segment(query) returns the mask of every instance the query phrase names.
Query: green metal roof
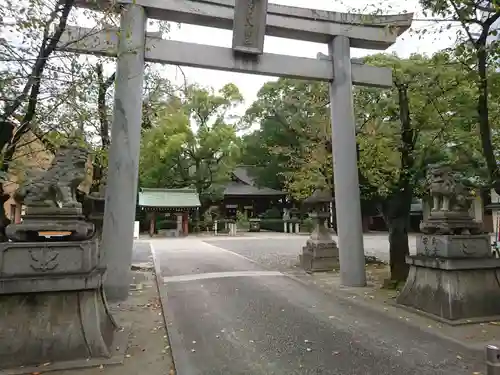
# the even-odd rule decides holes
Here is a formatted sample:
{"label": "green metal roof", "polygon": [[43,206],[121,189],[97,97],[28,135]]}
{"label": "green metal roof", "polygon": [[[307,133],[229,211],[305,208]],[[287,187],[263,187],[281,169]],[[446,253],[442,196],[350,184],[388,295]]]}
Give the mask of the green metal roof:
{"label": "green metal roof", "polygon": [[139,206],[144,207],[171,208],[199,207],[201,206],[199,197],[195,189],[163,189],[141,188],[139,194]]}

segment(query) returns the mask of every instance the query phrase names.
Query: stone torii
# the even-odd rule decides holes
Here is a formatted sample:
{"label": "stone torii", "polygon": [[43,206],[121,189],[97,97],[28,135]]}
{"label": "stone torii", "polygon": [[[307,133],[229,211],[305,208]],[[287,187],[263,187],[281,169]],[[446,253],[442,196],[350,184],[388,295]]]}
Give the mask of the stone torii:
{"label": "stone torii", "polygon": [[[121,13],[120,31],[107,29],[95,31],[78,27],[68,27],[61,39],[58,48],[65,51],[117,57],[116,83],[111,145],[109,152],[109,170],[102,246],[109,273],[106,288],[109,299],[118,301],[128,296],[128,276],[132,254],[139,155],[142,93],[145,61],[219,70],[330,82],[333,157],[336,210],[340,253],[341,283],[347,286],[364,286],[366,282],[356,147],[355,125],[352,94],[353,84],[378,87],[389,87],[393,84],[391,69],[368,66],[350,59],[350,47],[384,50],[393,44],[399,36],[411,26],[413,14],[377,16],[341,13],[270,4],[265,0],[224,0],[117,0],[116,4],[105,0],[76,0],[76,6],[97,10],[111,9]],[[145,34],[147,18],[233,30],[233,48],[218,47],[161,39],[157,34]],[[329,44],[329,56],[315,59],[268,53],[264,53],[264,35]]]}

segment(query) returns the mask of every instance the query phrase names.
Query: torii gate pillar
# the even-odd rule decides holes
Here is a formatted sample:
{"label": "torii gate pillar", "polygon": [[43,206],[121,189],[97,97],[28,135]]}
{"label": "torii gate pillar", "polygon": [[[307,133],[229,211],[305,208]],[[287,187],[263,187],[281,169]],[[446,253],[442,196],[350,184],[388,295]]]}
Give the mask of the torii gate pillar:
{"label": "torii gate pillar", "polygon": [[122,6],[117,58],[116,81],[114,98],[113,119],[111,131],[111,142],[109,150],[108,171],[102,244],[103,261],[107,267],[107,277],[104,285],[107,298],[111,301],[118,301],[127,299],[129,291],[130,269],[133,247],[133,238],[137,192],[141,131],[146,27],[147,18],[143,7],[135,4],[127,4]]}

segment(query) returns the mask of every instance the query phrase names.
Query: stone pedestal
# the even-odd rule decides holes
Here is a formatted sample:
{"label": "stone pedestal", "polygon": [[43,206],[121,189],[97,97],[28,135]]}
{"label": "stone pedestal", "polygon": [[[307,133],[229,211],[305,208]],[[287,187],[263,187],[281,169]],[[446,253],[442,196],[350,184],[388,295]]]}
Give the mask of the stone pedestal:
{"label": "stone pedestal", "polygon": [[315,228],[299,256],[299,260],[301,265],[305,271],[310,273],[315,272],[321,272],[332,271],[339,266],[339,251],[336,243],[327,229],[325,228],[324,223],[328,217],[328,213],[324,212],[317,212],[310,215],[315,221]]}
{"label": "stone pedestal", "polygon": [[[121,362],[126,348],[126,335],[119,333],[119,329],[109,312],[103,288],[106,269],[101,265],[99,247],[99,236],[93,224],[85,222],[79,211],[73,209],[73,218],[69,213],[60,221],[57,214],[60,210],[52,208],[56,218],[50,221],[48,211],[45,219],[40,217],[41,212],[28,209],[23,223],[9,226],[7,232],[13,240],[23,240],[19,242],[8,242],[0,244],[0,367],[6,374],[39,372],[29,367],[45,364],[44,370],[74,368]],[[37,235],[40,230],[60,230],[73,233],[57,241],[50,241]],[[86,238],[78,241],[72,240],[76,232],[78,237],[86,234]],[[41,241],[26,241],[27,238],[36,238]],[[73,232],[69,228],[86,228]]]}
{"label": "stone pedestal", "polygon": [[489,242],[489,235],[420,235],[417,240],[417,255],[407,257],[407,262],[410,266],[409,276],[403,289],[397,299],[397,303],[427,313],[450,323],[459,323],[469,320],[487,320],[500,316],[500,260],[492,257]]}
{"label": "stone pedestal", "polygon": [[471,203],[474,199],[474,193],[467,179],[450,165],[434,165],[429,168],[427,175],[427,183],[432,205],[420,226],[423,234],[417,237],[417,256],[407,256],[406,262],[410,265],[409,275],[403,289],[397,299],[398,303],[452,324],[459,324],[463,322],[500,319],[500,260],[493,257],[490,245],[490,236],[482,232],[480,225],[472,216]]}
{"label": "stone pedestal", "polygon": [[39,235],[39,232],[47,231],[66,232],[70,235],[58,237],[61,240],[77,241],[86,239],[90,237],[94,231],[94,225],[86,221],[81,208],[27,207],[22,223],[9,225],[6,229],[7,236],[14,241],[34,241],[41,242],[46,241],[45,237]]}
{"label": "stone pedestal", "polygon": [[13,368],[21,366],[32,366],[48,363],[74,361],[79,360],[84,361],[88,358],[110,358],[116,352],[113,344],[115,331],[117,327],[108,312],[104,297],[101,292],[102,274],[87,280],[87,287],[93,284],[94,289],[86,289],[76,292],[72,290],[52,292],[0,295],[0,358],[1,368]]}

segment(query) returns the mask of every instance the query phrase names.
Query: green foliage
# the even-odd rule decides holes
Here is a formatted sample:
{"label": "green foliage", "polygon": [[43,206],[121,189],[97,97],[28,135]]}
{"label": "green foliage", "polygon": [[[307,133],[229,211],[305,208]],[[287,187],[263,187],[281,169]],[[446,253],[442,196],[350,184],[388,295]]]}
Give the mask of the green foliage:
{"label": "green foliage", "polygon": [[401,126],[397,88],[386,90],[366,88],[355,88],[355,105],[358,128],[358,140],[360,151],[359,164],[367,183],[376,188],[371,190],[375,195],[383,198],[395,193],[402,173],[410,174],[414,185],[422,181],[427,165],[439,161],[446,161],[454,165],[468,166],[468,171],[472,174],[481,176],[485,174],[477,131],[474,103],[475,88],[460,64],[449,55],[442,53],[429,58],[417,54],[406,60],[386,55],[377,55],[366,58],[366,62],[372,65],[388,66],[393,69],[395,82],[399,85],[407,85],[410,111],[411,129],[414,144],[411,154],[413,163],[408,170],[402,170],[401,151],[405,146],[402,142]]}
{"label": "green foliage", "polygon": [[248,230],[249,228],[249,220],[247,214],[239,211],[237,211],[236,216],[236,220],[237,226],[239,229]]}
{"label": "green foliage", "polygon": [[491,135],[496,132],[494,123],[497,118],[493,111],[497,111],[498,101],[494,99],[495,82],[498,78],[498,73],[494,73],[494,69],[499,67],[500,57],[500,41],[498,37],[498,21],[500,17],[500,3],[496,0],[484,1],[462,0],[419,0],[425,11],[448,21],[449,29],[453,23],[460,25],[456,29],[457,43],[453,52],[462,65],[468,76],[468,81],[473,82],[477,91],[472,102],[476,108],[477,121],[481,144],[481,148],[487,168],[489,180],[495,189],[500,193],[500,169],[498,165],[496,151],[498,146],[493,143],[496,137]]}
{"label": "green foliage", "polygon": [[203,202],[207,203],[222,198],[223,185],[229,178],[239,156],[238,139],[236,135],[238,123],[231,122],[229,111],[242,101],[242,96],[232,83],[223,87],[218,94],[211,90],[193,86],[187,87],[183,95],[172,97],[163,107],[158,109],[151,128],[143,132],[141,144],[140,175],[141,186],[170,188],[195,187]]}
{"label": "green foliage", "polygon": [[[402,166],[401,151],[405,146],[402,138],[397,87],[386,90],[356,86],[354,93],[362,193],[365,199],[384,199],[398,191],[401,175],[409,175],[416,189],[422,180],[427,165],[438,160],[448,160],[451,164],[467,165],[471,174],[483,176],[484,170],[477,133],[477,124],[474,103],[476,89],[467,72],[452,55],[441,53],[430,58],[416,54],[407,60],[391,55],[376,55],[365,58],[367,64],[389,67],[393,70],[396,84],[408,86],[410,112],[411,150],[412,166]],[[260,121],[261,129],[244,138],[243,154],[245,163],[257,165],[256,174],[265,181],[279,180],[293,197],[300,199],[306,197],[317,187],[330,187],[332,179],[331,144],[328,91],[325,85],[317,83],[282,79],[265,84],[259,93],[258,98],[247,113],[247,121]]]}
{"label": "green foliage", "polygon": [[260,129],[247,137],[243,140],[243,160],[245,164],[257,165],[255,172],[258,181],[267,186],[278,188],[284,188],[293,196],[300,199],[309,196],[316,187],[331,187],[332,181],[332,165],[329,153],[330,137],[329,112],[327,107],[328,99],[328,92],[325,83],[299,81],[288,79],[280,79],[276,81],[266,83],[259,92],[257,99],[246,113],[246,122],[260,122]]}
{"label": "green foliage", "polygon": [[286,222],[281,219],[261,219],[260,225],[261,229],[276,232],[284,232],[284,223]]}
{"label": "green foliage", "polygon": [[300,225],[300,230],[301,232],[312,233],[312,232],[314,229],[314,223],[313,219],[308,217],[309,218],[303,219]]}
{"label": "green foliage", "polygon": [[271,207],[262,214],[261,213],[261,218],[266,219],[282,219],[282,215],[280,210],[279,209],[275,207]]}

